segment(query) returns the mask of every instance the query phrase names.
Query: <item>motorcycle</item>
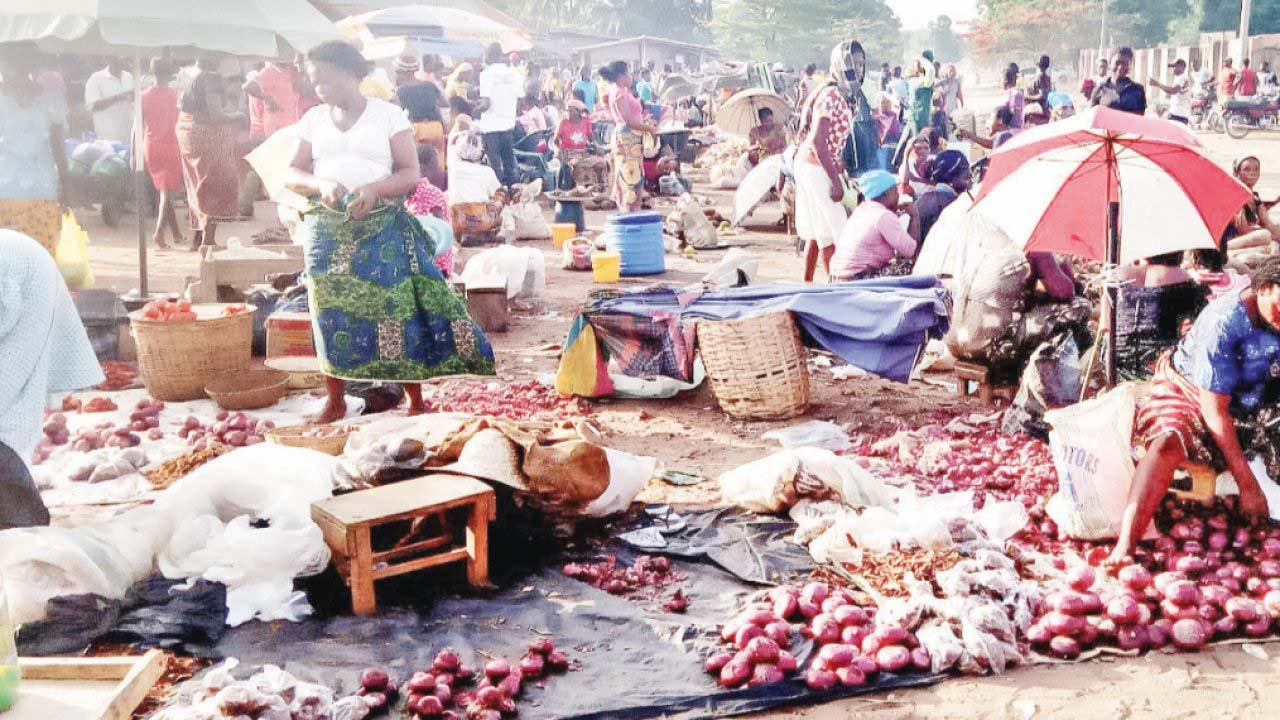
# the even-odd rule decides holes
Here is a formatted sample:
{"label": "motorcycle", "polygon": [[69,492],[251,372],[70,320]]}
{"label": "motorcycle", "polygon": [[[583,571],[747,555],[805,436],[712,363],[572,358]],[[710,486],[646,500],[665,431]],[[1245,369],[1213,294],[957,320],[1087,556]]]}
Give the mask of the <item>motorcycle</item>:
{"label": "motorcycle", "polygon": [[1207,128],[1213,131],[1222,132],[1221,117],[1216,110],[1216,92],[1212,87],[1208,87],[1203,92],[1194,94],[1191,100],[1191,114],[1190,121],[1193,128],[1200,129]]}
{"label": "motorcycle", "polygon": [[1242,139],[1254,130],[1274,129],[1280,125],[1280,101],[1275,97],[1260,97],[1256,100],[1242,101],[1230,101],[1226,104],[1223,121],[1227,135],[1234,139]]}

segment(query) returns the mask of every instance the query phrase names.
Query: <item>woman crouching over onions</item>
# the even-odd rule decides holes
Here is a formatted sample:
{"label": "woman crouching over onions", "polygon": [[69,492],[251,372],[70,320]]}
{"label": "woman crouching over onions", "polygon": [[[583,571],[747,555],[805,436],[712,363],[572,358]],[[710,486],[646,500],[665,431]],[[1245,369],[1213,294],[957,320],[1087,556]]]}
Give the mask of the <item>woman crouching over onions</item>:
{"label": "woman crouching over onions", "polygon": [[1135,433],[1147,450],[1135,473],[1116,546],[1106,564],[1113,566],[1126,564],[1134,542],[1144,534],[1177,469],[1187,459],[1229,470],[1239,486],[1240,511],[1251,517],[1264,518],[1268,512],[1267,501],[1242,449],[1251,445],[1253,428],[1244,424],[1250,417],[1276,403],[1280,382],[1280,257],[1266,259],[1254,274],[1250,288],[1222,296],[1207,306],[1174,350],[1158,359],[1148,402],[1137,414]]}
{"label": "woman crouching over onions", "polygon": [[448,285],[434,263],[435,241],[403,206],[404,196],[413,191],[421,177],[412,128],[404,113],[391,103],[362,96],[358,87],[369,66],[353,45],[331,40],[308,53],[308,73],[323,104],[307,112],[297,125],[299,145],[290,170],[289,186],[298,193],[317,199],[300,224],[306,249],[306,277],[318,353],[326,380],[328,401],[317,422],[331,422],[345,416],[344,380],[405,383],[412,415],[425,411],[419,383],[434,377],[463,374],[494,374],[494,355],[488,341],[468,315],[460,297]]}

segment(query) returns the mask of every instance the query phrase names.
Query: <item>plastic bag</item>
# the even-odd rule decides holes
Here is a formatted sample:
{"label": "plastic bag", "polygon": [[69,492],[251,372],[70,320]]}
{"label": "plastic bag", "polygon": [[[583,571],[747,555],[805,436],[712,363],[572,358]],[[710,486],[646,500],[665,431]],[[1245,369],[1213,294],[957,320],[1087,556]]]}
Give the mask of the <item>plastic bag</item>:
{"label": "plastic bag", "polygon": [[1044,439],[1049,430],[1043,416],[1047,410],[1069,406],[1077,402],[1080,396],[1082,377],[1078,348],[1071,335],[1066,334],[1041,344],[1033,353],[1022,376],[1018,393],[1002,420],[1002,432],[1011,435],[1025,434]]}
{"label": "plastic bag", "polygon": [[677,209],[680,215],[680,222],[683,239],[686,245],[698,249],[716,248],[719,244],[717,232],[715,228],[704,213],[701,205],[690,194],[684,193],[678,202]]}
{"label": "plastic bag", "polygon": [[1048,412],[1045,417],[1050,426],[1049,442],[1061,488],[1046,503],[1046,511],[1063,535],[1071,538],[1093,540],[1117,537],[1135,469],[1130,450],[1135,409],[1135,387],[1130,383],[1125,383],[1094,399],[1066,408]]}
{"label": "plastic bag", "polygon": [[609,484],[605,491],[584,508],[583,515],[590,517],[604,517],[626,510],[648,481],[656,473],[658,462],[654,457],[638,456],[604,447],[609,466]]}
{"label": "plastic bag", "polygon": [[846,450],[852,446],[848,436],[840,426],[828,421],[820,421],[814,420],[765,433],[761,437],[765,440],[776,440],[785,448],[812,446],[837,452]]}
{"label": "plastic bag", "polygon": [[521,188],[518,198],[515,203],[504,208],[501,213],[499,234],[507,244],[519,240],[543,240],[551,238],[551,228],[536,200],[542,191],[542,179],[537,179]]}
{"label": "plastic bag", "polygon": [[415,215],[415,218],[432,239],[434,243],[434,258],[440,258],[454,246],[455,236],[451,223],[433,215]]}
{"label": "plastic bag", "polygon": [[986,536],[993,542],[1002,544],[1025,527],[1029,520],[1029,515],[1024,505],[1018,501],[1008,501],[1000,502],[988,500],[981,510],[976,513],[975,518]]}
{"label": "plastic bag", "polygon": [[813,447],[798,447],[782,451],[723,473],[718,479],[723,499],[731,504],[756,512],[777,513],[791,507],[801,497],[825,498],[834,495],[851,506],[889,505],[894,500],[886,484],[852,460],[838,456],[825,449]]}
{"label": "plastic bag", "polygon": [[755,255],[745,250],[736,247],[730,249],[715,267],[702,278],[702,282],[712,284],[722,288],[736,287],[750,284],[753,278],[757,275],[759,263]]}
{"label": "plastic bag", "polygon": [[927,623],[915,631],[915,636],[921,646],[929,653],[932,673],[936,674],[944,672],[954,667],[964,653],[964,645],[947,623],[934,621]]}
{"label": "plastic bag", "polygon": [[493,287],[495,278],[507,288],[508,298],[530,300],[543,293],[546,286],[546,264],[542,252],[534,248],[508,246],[485,249],[468,261],[460,276],[461,280],[468,285]]}
{"label": "plastic bag", "polygon": [[828,500],[817,501],[807,500],[800,500],[789,511],[789,516],[797,525],[792,541],[799,545],[808,546],[837,523],[850,521],[856,514],[850,507],[839,502]]}
{"label": "plastic bag", "polygon": [[74,290],[93,286],[95,279],[87,256],[88,234],[79,223],[72,212],[66,211],[63,216],[59,239],[55,249],[55,262],[69,289]]}

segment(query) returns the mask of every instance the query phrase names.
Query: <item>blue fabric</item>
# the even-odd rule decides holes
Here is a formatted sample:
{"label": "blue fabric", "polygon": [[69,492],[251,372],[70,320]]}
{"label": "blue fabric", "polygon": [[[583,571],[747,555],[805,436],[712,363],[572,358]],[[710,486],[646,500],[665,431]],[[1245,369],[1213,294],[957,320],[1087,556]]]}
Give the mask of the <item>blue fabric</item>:
{"label": "blue fabric", "polygon": [[0,199],[13,200],[56,200],[58,196],[58,176],[51,143],[51,126],[64,122],[51,106],[50,101],[43,96],[34,100],[28,105],[20,105],[13,98],[0,94]]}
{"label": "blue fabric", "polygon": [[28,464],[39,441],[42,429],[42,415],[51,393],[72,391],[101,384],[105,378],[67,288],[49,252],[30,237],[16,231],[0,229],[0,409],[0,442],[11,448]]}
{"label": "blue fabric", "polygon": [[867,200],[874,200],[880,197],[885,193],[896,186],[897,182],[894,176],[887,171],[876,169],[862,174],[858,179],[859,189]]}
{"label": "blue fabric", "polygon": [[1248,411],[1256,409],[1261,402],[1268,384],[1280,380],[1280,336],[1260,321],[1255,324],[1238,292],[1219,297],[1203,310],[1188,333],[1179,344],[1173,357],[1173,367],[1193,385],[1219,395],[1230,395],[1233,411]]}
{"label": "blue fabric", "polygon": [[593,304],[593,312],[649,316],[659,313],[680,314],[682,318],[703,318],[723,320],[776,311],[791,311],[803,330],[819,345],[853,365],[895,381],[906,382],[925,344],[932,337],[939,337],[947,330],[948,314],[946,295],[934,276],[910,276],[818,285],[790,285],[776,284],[710,291],[699,294],[696,289],[679,291],[660,286]]}
{"label": "blue fabric", "polygon": [[597,87],[595,82],[588,80],[583,80],[579,79],[571,86],[571,93],[575,90],[582,91],[584,98],[584,104],[586,105],[588,112],[593,112],[597,101]]}

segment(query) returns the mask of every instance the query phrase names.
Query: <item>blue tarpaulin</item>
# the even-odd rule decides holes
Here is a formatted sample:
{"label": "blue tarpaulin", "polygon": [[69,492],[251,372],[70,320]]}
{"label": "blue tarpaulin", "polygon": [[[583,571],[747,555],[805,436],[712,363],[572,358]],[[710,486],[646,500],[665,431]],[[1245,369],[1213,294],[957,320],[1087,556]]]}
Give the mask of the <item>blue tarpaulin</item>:
{"label": "blue tarpaulin", "polygon": [[642,317],[677,317],[683,320],[703,319],[726,320],[779,311],[791,311],[804,332],[818,345],[855,366],[892,380],[906,383],[918,357],[930,338],[939,337],[947,330],[948,316],[947,294],[934,276],[910,276],[818,285],[773,284],[701,292],[698,287],[679,289],[657,286],[634,292],[594,298],[587,312],[589,317],[612,314]]}

